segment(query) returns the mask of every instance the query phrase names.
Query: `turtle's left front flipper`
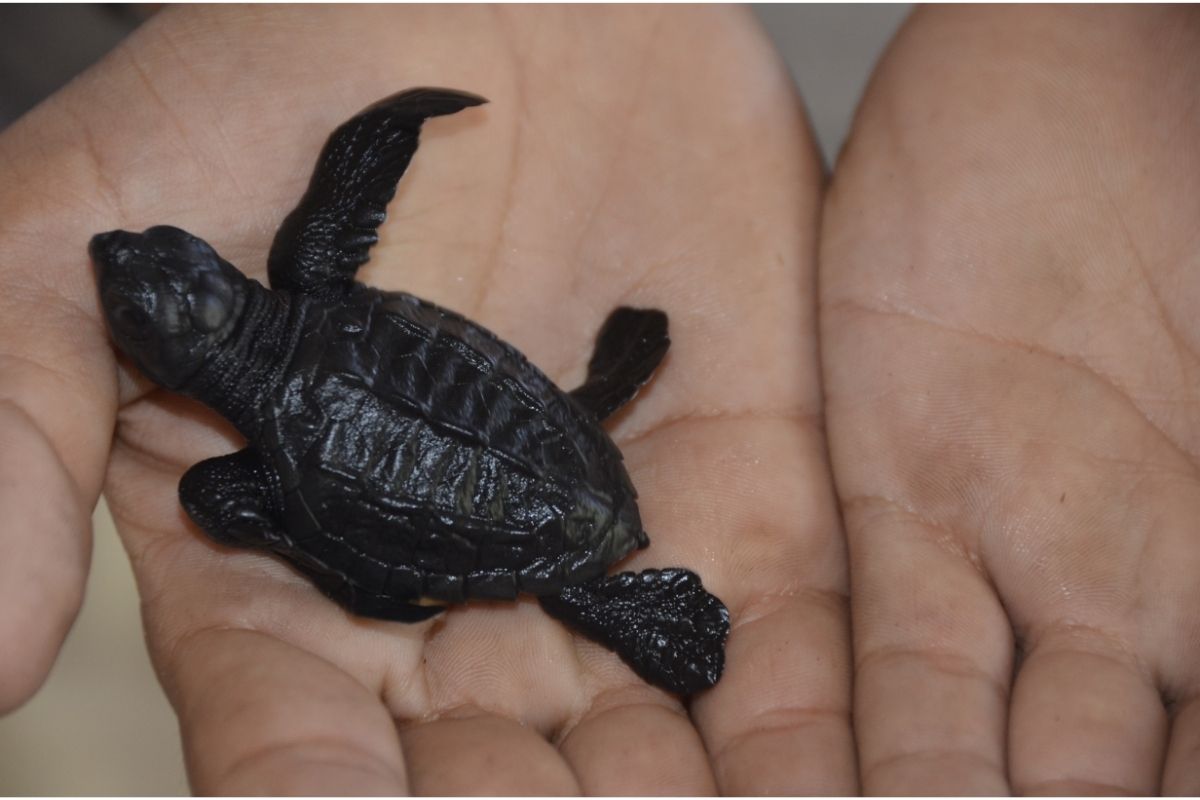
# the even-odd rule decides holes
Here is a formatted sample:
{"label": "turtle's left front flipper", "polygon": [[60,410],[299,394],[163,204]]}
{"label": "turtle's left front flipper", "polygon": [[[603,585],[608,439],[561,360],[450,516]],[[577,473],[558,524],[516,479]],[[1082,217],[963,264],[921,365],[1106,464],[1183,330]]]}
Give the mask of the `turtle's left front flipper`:
{"label": "turtle's left front flipper", "polygon": [[321,154],[304,197],[279,228],[268,259],[271,287],[306,293],[348,287],[357,269],[368,260],[368,251],[377,241],[376,229],[386,217],[386,207],[418,146],[420,128],[426,118],[450,114],[487,101],[475,95],[447,89],[422,88],[405,91],[375,103],[339,127],[330,137]]}
{"label": "turtle's left front flipper", "polygon": [[710,687],[720,678],[724,665],[724,646],[730,627],[728,611],[722,602],[704,589],[699,576],[688,570],[675,568],[622,573],[569,587],[557,596],[543,596],[538,599],[548,613],[617,652],[643,678],[649,682],[685,696]]}

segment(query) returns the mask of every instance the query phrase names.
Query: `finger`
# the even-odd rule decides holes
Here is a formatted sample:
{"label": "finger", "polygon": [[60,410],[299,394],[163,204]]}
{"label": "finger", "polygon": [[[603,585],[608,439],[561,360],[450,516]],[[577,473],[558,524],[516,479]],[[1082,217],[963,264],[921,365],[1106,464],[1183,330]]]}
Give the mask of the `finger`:
{"label": "finger", "polygon": [[1162,781],[1161,794],[1175,796],[1200,796],[1200,695],[1193,694],[1177,703],[1171,726],[1170,743],[1167,752]]}
{"label": "finger", "polygon": [[413,792],[422,795],[578,795],[580,787],[564,760],[551,744],[536,731],[515,721],[464,706],[437,720],[417,723],[402,728],[400,733],[408,763]]}
{"label": "finger", "polygon": [[[9,401],[0,401],[0,512],[4,518],[0,530],[0,634],[0,715],[12,710],[35,692],[45,677],[80,606],[90,554],[89,522],[75,486],[48,439],[21,407]],[[0,369],[0,386],[4,385],[4,372]]]}
{"label": "finger", "polygon": [[376,696],[331,663],[258,632],[228,629],[196,632],[159,659],[160,674],[167,676],[165,686],[179,715],[189,775],[198,794],[255,795],[392,795],[407,792],[405,767],[393,721]]}
{"label": "finger", "polygon": [[1090,629],[1063,627],[1039,637],[1022,664],[1014,685],[1009,736],[1011,784],[1022,795],[1111,793],[1145,795],[1157,793],[1167,733],[1167,718],[1158,691],[1134,657],[1105,635]]}
{"label": "finger", "polygon": [[845,645],[849,619],[843,592],[823,590],[766,598],[736,615],[727,647],[728,672],[719,685],[694,703],[693,714],[705,732],[718,781],[723,794],[842,795],[857,794],[858,784],[854,742],[850,721],[850,664]]}
{"label": "finger", "polygon": [[0,553],[0,712],[4,713],[30,696],[41,683],[79,609],[90,556],[90,513],[98,499],[117,400],[112,357],[94,311],[95,301],[84,245],[91,221],[109,219],[103,203],[91,204],[87,159],[77,141],[72,144],[68,119],[47,112],[29,115],[0,136],[0,294]]}
{"label": "finger", "polygon": [[712,795],[717,790],[703,742],[687,714],[676,700],[641,683],[624,686],[616,686],[599,693],[583,716],[568,732],[560,745],[560,751],[577,777],[583,793],[590,796],[641,795]]}
{"label": "finger", "polygon": [[[659,532],[653,547],[630,560],[629,568],[693,561],[702,572],[707,588],[730,607],[732,629],[727,643],[725,672],[716,686],[692,700],[692,716],[704,736],[721,792],[846,793],[855,789],[854,753],[849,720],[849,661],[843,551],[819,436],[814,435],[811,418],[799,419],[735,419],[666,426],[622,446],[643,496],[680,499],[646,505],[642,516],[648,530]],[[695,562],[695,553],[707,554],[706,560]],[[771,470],[752,468],[761,462]]]}
{"label": "finger", "polygon": [[946,543],[953,537],[934,521],[925,520],[885,499],[848,498],[844,505],[849,536],[854,591],[853,620],[855,655],[855,715],[863,788],[870,794],[1006,794],[1004,735],[1012,643],[1005,614],[986,579],[965,555]]}
{"label": "finger", "polygon": [[[658,128],[701,126],[727,140],[728,158],[690,160],[672,170],[673,194],[633,195],[646,204],[645,218],[660,218],[680,202],[669,197],[704,196],[708,205],[689,218],[693,226],[709,219],[723,231],[716,245],[697,250],[677,269],[653,271],[638,287],[650,297],[678,298],[681,284],[693,288],[692,305],[719,312],[672,313],[671,381],[655,385],[614,428],[641,498],[643,519],[654,545],[625,565],[630,569],[679,563],[693,566],[734,615],[721,682],[691,703],[692,718],[703,736],[718,788],[725,793],[852,793],[857,786],[849,718],[848,643],[844,554],[820,428],[820,399],[814,343],[813,256],[821,178],[817,159],[787,77],[757,31],[732,25],[715,14],[672,17],[672,36],[656,38],[652,59],[673,51],[689,74],[644,82],[641,91],[649,109],[679,109],[679,80],[705,86],[710,99],[680,118],[678,110],[655,117]],[[675,727],[668,711],[639,707],[605,711],[567,738],[581,779],[604,775],[607,787],[620,780],[577,741],[610,737],[609,722],[623,716],[658,718],[665,730]],[[678,35],[713,22],[726,22],[702,65],[687,56],[696,37]],[[654,257],[680,245],[672,237],[640,243],[634,262],[679,264],[676,256]],[[730,63],[754,75],[752,93],[731,82]],[[683,734],[662,745],[691,753]],[[731,289],[730,261],[741,264],[736,290]],[[741,126],[745,118],[771,122],[753,130]],[[695,241],[713,239],[697,229]],[[644,169],[629,173],[639,184]]]}

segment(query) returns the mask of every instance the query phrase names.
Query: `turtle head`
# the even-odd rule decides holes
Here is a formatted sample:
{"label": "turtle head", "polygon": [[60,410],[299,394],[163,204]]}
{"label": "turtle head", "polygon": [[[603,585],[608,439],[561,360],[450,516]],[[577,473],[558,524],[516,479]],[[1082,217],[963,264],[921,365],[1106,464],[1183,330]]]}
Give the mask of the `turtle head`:
{"label": "turtle head", "polygon": [[208,355],[234,331],[246,302],[245,277],[202,240],[177,228],[157,225],[139,234],[119,230],[98,234],[92,238],[88,250],[94,265],[104,316],[115,343],[149,378],[168,389],[177,389],[199,370]]}

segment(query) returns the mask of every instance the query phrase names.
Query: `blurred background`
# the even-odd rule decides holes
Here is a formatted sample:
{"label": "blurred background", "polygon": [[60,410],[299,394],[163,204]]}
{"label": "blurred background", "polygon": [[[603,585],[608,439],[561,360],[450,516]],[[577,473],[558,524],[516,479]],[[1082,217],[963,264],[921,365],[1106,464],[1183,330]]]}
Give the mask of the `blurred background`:
{"label": "blurred background", "polygon": [[[29,704],[0,721],[0,795],[171,795],[188,793],[175,718],[160,689],[146,655],[132,575],[103,502],[95,513],[95,554],[84,607],[43,690]],[[786,61],[804,99],[827,165],[836,157],[874,62],[910,9],[910,5],[755,5],[755,12]],[[81,5],[0,5],[0,130],[100,58],[152,13],[154,6],[85,4]]]}

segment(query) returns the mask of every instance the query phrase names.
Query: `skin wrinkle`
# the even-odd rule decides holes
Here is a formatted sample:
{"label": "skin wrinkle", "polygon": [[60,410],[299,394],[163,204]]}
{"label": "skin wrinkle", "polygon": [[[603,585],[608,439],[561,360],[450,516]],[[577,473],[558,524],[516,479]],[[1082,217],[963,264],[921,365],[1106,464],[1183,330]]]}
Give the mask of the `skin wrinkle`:
{"label": "skin wrinkle", "polygon": [[[960,558],[971,566],[974,571],[991,583],[981,555],[961,537],[953,527],[919,514],[915,509],[894,499],[881,495],[862,494],[843,498],[842,503],[843,513],[852,513],[856,507],[877,508],[882,507],[897,515],[917,523],[919,529],[927,529],[943,535],[935,537],[926,535],[926,540],[932,543],[947,554]],[[859,527],[863,532],[871,526],[865,522]],[[877,512],[871,521],[883,515]],[[973,541],[979,540],[977,534]]]}
{"label": "skin wrinkle", "polygon": [[[185,631],[173,640],[160,640],[157,647],[150,653],[156,672],[168,697],[177,711],[181,711],[182,698],[176,682],[172,676],[179,672],[178,665],[187,660],[187,650],[210,636],[221,637],[231,632],[260,635],[264,633],[253,628],[227,623],[204,624]],[[162,537],[158,541],[165,542],[170,537]]]}
{"label": "skin wrinkle", "polygon": [[[599,189],[595,194],[595,199],[586,211],[573,244],[568,252],[568,262],[583,261],[584,245],[589,239],[596,221],[597,211],[604,206],[612,189],[618,166],[628,145],[625,137],[617,137],[616,146],[611,152]],[[613,116],[631,120],[637,111],[646,88],[645,66],[649,64],[654,53],[654,43],[661,25],[664,11],[660,11],[649,24],[644,48],[642,49],[640,65],[636,72],[641,77],[628,96],[628,104],[623,114]],[[572,275],[569,295],[586,297],[588,293],[581,284],[582,275],[577,272]],[[594,313],[594,318],[603,319],[606,314]]]}
{"label": "skin wrinkle", "polygon": [[1183,688],[1173,692],[1169,686],[1163,690],[1163,699],[1164,705],[1169,715],[1172,720],[1188,706],[1193,703],[1200,702],[1200,682],[1193,682],[1189,687]]}
{"label": "skin wrinkle", "polygon": [[[224,124],[225,117],[215,104],[210,104],[208,119],[219,140],[213,150],[218,155],[224,173],[229,179],[238,198],[240,207],[248,208],[257,205],[255,195],[241,181],[238,170],[234,168],[228,154],[234,150]],[[219,92],[212,91],[208,82],[204,80],[202,71],[194,69],[187,57],[180,49],[175,41],[170,28],[164,26],[154,29],[158,39],[166,45],[179,68],[201,88],[201,92],[192,94],[202,97],[207,93],[214,98],[221,96]]]}
{"label": "skin wrinkle", "polygon": [[[467,711],[474,710],[476,716],[487,714],[503,719],[517,719],[519,715],[512,709],[482,706],[473,701],[445,703],[436,697],[440,694],[445,695],[445,690],[432,675],[428,657],[430,646],[438,638],[446,634],[446,621],[450,614],[459,613],[464,607],[449,607],[442,615],[435,617],[425,632],[424,651],[419,667],[425,692],[426,710],[414,723],[436,721],[440,719],[457,719],[467,715]],[[576,648],[572,647],[567,649],[573,657],[572,674],[578,695],[583,696],[585,671]],[[554,716],[559,716],[559,722],[546,724],[547,730],[538,730],[548,742],[553,743],[553,731],[569,724],[572,711],[568,709],[559,711]],[[558,636],[569,639],[571,635],[563,625],[554,623]],[[520,603],[534,602],[532,598],[521,597],[515,602]],[[582,706],[585,701],[578,699],[577,703]]]}
{"label": "skin wrinkle", "polygon": [[[826,724],[831,721],[850,725],[852,714],[849,707],[782,707],[765,711],[752,718],[747,728],[731,735],[720,747],[710,753],[712,760],[718,763],[722,762],[730,752],[747,743],[755,736],[792,731],[809,726]],[[779,717],[783,721],[774,721]]]}
{"label": "skin wrinkle", "polygon": [[[163,471],[169,474],[181,476],[196,462],[182,457],[174,458],[167,454],[175,451],[170,449],[165,452],[151,447],[134,437],[118,434],[120,440],[114,445],[149,469]],[[123,430],[129,423],[119,423],[118,430]]]}
{"label": "skin wrinkle", "polygon": [[[633,699],[611,703],[605,703],[601,700],[609,695],[635,688],[631,686],[625,686],[606,689],[596,693],[580,716],[568,718],[558,725],[547,737],[551,744],[561,749],[564,742],[579,728],[585,724],[595,722],[612,713],[643,707],[666,711],[680,719],[690,722],[690,716],[684,708],[667,700],[667,694],[656,693],[664,702],[655,702],[645,699],[647,693],[639,692],[644,699]],[[653,692],[647,696],[656,697]]]}
{"label": "skin wrinkle", "polygon": [[865,785],[872,784],[871,774],[903,762],[922,761],[939,761],[949,758],[962,759],[974,764],[975,768],[990,772],[1007,782],[1005,767],[984,755],[966,750],[939,748],[929,748],[897,753],[861,767]]}
{"label": "skin wrinkle", "polygon": [[[266,745],[259,750],[245,754],[212,783],[216,787],[237,785],[236,780],[240,771],[254,772],[250,767],[281,755],[290,756],[304,767],[318,766],[359,772],[366,776],[383,778],[390,786],[407,787],[407,782],[386,763],[363,750],[349,747],[337,739],[316,737],[294,742],[281,742],[274,746]],[[226,791],[216,790],[212,794],[224,794]],[[349,756],[349,758],[337,758],[338,754]]]}
{"label": "skin wrinkle", "polygon": [[[70,482],[73,490],[71,499],[84,509],[93,507],[100,490],[100,481],[92,482],[85,476],[75,474],[79,468],[78,459],[67,458],[62,446],[33,411],[26,408],[27,401],[9,388],[13,373],[31,369],[37,378],[32,382],[36,385],[42,383],[41,376],[49,376],[61,391],[69,392],[72,398],[78,398],[79,403],[71,403],[73,408],[85,407],[96,398],[84,390],[70,376],[33,359],[10,353],[0,353],[0,400],[0,404],[15,411],[43,438]],[[19,365],[17,370],[10,369],[13,362]]]}
{"label": "skin wrinkle", "polygon": [[406,726],[410,728],[426,723],[446,720],[455,721],[487,716],[516,721],[521,725],[520,721],[508,715],[508,710],[489,707],[472,702],[450,703],[440,708],[432,708],[426,715]]}
{"label": "skin wrinkle", "polygon": [[[1101,783],[1067,777],[1069,778],[1038,782],[1026,785],[1014,785],[1016,793],[1028,796],[1051,796],[1055,795],[1074,796],[1140,795],[1145,793],[1141,790],[1126,786]],[[1157,795],[1157,787],[1149,792]]]}
{"label": "skin wrinkle", "polygon": [[129,389],[119,400],[117,408],[119,421],[123,412],[136,405],[141,401],[156,402],[160,399],[167,398],[170,394],[142,376],[132,366],[123,356],[115,365],[117,373],[123,372],[130,376]]}
{"label": "skin wrinkle", "polygon": [[[430,685],[426,658],[424,654],[415,668],[406,669],[390,659],[384,666],[376,691],[383,704],[390,712],[399,728],[407,722],[416,721],[429,715],[432,702],[432,690]],[[444,625],[443,615],[435,618],[424,633],[426,645],[435,634],[440,625]],[[403,714],[398,710],[409,705],[422,709],[417,715]],[[406,693],[405,688],[415,685],[416,700],[411,693]]]}
{"label": "skin wrinkle", "polygon": [[[64,334],[74,345],[86,345],[95,349],[101,358],[113,359],[112,351],[107,342],[107,333],[98,318],[98,304],[92,294],[87,295],[87,301],[64,294],[62,289],[37,271],[23,276],[20,282],[6,288],[5,296],[0,301],[0,320],[21,319],[29,328],[41,324],[44,320],[58,316],[65,316],[73,329]],[[66,314],[56,314],[60,309]]]}
{"label": "skin wrinkle", "polygon": [[[663,271],[667,271],[682,264],[695,263],[700,259],[688,258],[692,253],[683,252],[675,255],[656,258],[639,259],[641,267],[639,274],[635,275],[632,280],[622,294],[619,302],[623,305],[638,305],[636,298],[646,292],[652,296],[654,292],[654,282]],[[596,307],[593,311],[593,317],[598,321],[603,320],[607,313]]]}
{"label": "skin wrinkle", "polygon": [[[574,714],[556,731],[551,733],[550,742],[561,752],[571,735],[585,724],[600,725],[605,717],[615,713],[642,708],[665,711],[684,724],[692,726],[701,746],[707,751],[707,743],[701,732],[697,731],[689,708],[681,704],[667,693],[638,684],[630,684],[602,690],[594,694],[581,713]],[[575,758],[563,758],[581,786],[583,777]],[[604,702],[606,697],[631,694],[629,701]],[[710,768],[705,771],[710,786],[716,783],[711,767],[714,759],[709,755]]]}
{"label": "skin wrinkle", "polygon": [[186,159],[190,159],[190,154],[196,149],[183,146],[191,140],[186,125],[178,116],[159,91],[154,80],[142,65],[137,54],[138,50],[128,44],[128,39],[117,45],[114,49],[114,53],[120,54],[131,67],[152,100],[166,115],[179,138],[176,141],[180,156]]}
{"label": "skin wrinkle", "polygon": [[1153,462],[1146,457],[1141,459],[1123,458],[1094,453],[1065,440],[1043,438],[1036,439],[1022,439],[1013,441],[1024,444],[1038,442],[1052,448],[1072,453],[1082,461],[1094,465],[1119,467],[1128,472],[1136,479],[1154,478],[1161,479],[1169,477],[1190,485],[1200,487],[1200,472],[1187,463],[1188,469],[1175,469],[1167,465]]}
{"label": "skin wrinkle", "polygon": [[[1036,635],[1034,631],[1034,623],[1027,619],[1022,619],[1009,607],[1005,606],[1006,615],[1011,625],[1015,635],[1020,642],[1024,660],[1034,651]],[[1081,629],[1089,629],[1087,625],[1083,623],[1068,622],[1059,618],[1046,623],[1045,628],[1053,628],[1057,626],[1064,629],[1078,626]],[[1148,479],[1144,474],[1135,478],[1133,485],[1126,491],[1129,496],[1136,496],[1141,485]],[[1124,514],[1126,521],[1132,513],[1137,504],[1129,503],[1124,505]],[[1149,542],[1150,535],[1143,535],[1140,551],[1143,555]],[[1112,527],[1118,530],[1133,530],[1135,526],[1128,524],[1121,524]],[[1137,580],[1137,571],[1133,573]],[[998,589],[996,594],[1000,596]],[[1099,633],[1100,629],[1094,631]]]}
{"label": "skin wrinkle", "polygon": [[[448,702],[440,705],[433,699],[435,693],[429,695],[428,708],[420,718],[412,720],[413,725],[446,720],[456,720],[487,716],[516,722],[523,727],[529,727],[537,731],[548,742],[553,743],[552,732],[566,724],[567,712],[561,711],[551,715],[560,719],[556,722],[552,722],[542,725],[533,725],[522,718],[516,707],[503,707],[499,704],[483,703],[474,701],[458,702]],[[420,669],[425,673],[425,682],[431,685],[428,658],[422,658]]]}
{"label": "skin wrinkle", "polygon": [[[1159,693],[1161,681],[1157,671],[1148,665],[1124,636],[1087,623],[1062,620],[1053,620],[1041,626],[1031,626],[1022,638],[1026,661],[1041,650],[1045,656],[1071,654],[1098,658],[1132,670],[1139,676],[1147,687]],[[1053,647],[1044,643],[1052,634],[1065,637],[1062,643],[1055,642]],[[1091,641],[1102,642],[1101,646],[1089,647],[1084,644]]]}
{"label": "skin wrinkle", "polygon": [[738,411],[696,412],[671,416],[661,421],[652,424],[646,428],[616,437],[617,442],[622,448],[655,438],[662,433],[670,431],[676,428],[697,423],[732,422],[779,422],[797,425],[801,430],[815,430],[821,423],[821,414],[804,411],[795,412],[786,410],[778,412],[767,409],[762,411]]}
{"label": "skin wrinkle", "polygon": [[[287,739],[284,733],[281,741],[270,741],[244,752],[214,778],[213,784],[217,786],[230,782],[231,778],[255,763],[268,760],[276,755],[316,750],[324,752],[320,757],[314,758],[310,755],[299,760],[305,764],[328,763],[354,769],[361,769],[372,774],[388,777],[393,784],[404,786],[405,782],[401,776],[389,768],[385,759],[342,738],[327,736],[308,736],[293,740]],[[331,754],[351,755],[351,759],[330,758]]]}
{"label": "skin wrinkle", "polygon": [[94,132],[89,125],[87,119],[76,111],[69,102],[63,102],[60,107],[74,122],[83,147],[76,149],[88,162],[91,167],[91,176],[96,182],[103,195],[102,199],[94,199],[89,196],[84,198],[89,205],[88,209],[98,219],[122,219],[126,218],[120,192],[117,186],[108,176],[108,172],[104,167]]}
{"label": "skin wrinkle", "polygon": [[[99,492],[92,492],[73,471],[69,466],[71,462],[65,459],[58,443],[46,430],[33,414],[26,409],[23,403],[0,393],[0,407],[10,410],[24,421],[45,443],[70,483],[73,490],[71,499],[82,509],[90,508],[95,502],[95,495]],[[0,357],[0,366],[3,362],[3,358],[16,358],[10,356]],[[27,362],[32,365],[37,362]],[[4,371],[0,371],[1,378]],[[49,372],[49,368],[43,368]]]}
{"label": "skin wrinkle", "polygon": [[731,620],[731,635],[735,632],[779,613],[783,610],[781,606],[790,601],[800,601],[822,606],[827,610],[839,614],[848,613],[850,595],[845,588],[828,588],[805,586],[797,586],[788,589],[752,595],[743,602],[730,608]]}
{"label": "skin wrinkle", "polygon": [[956,328],[926,319],[913,312],[896,309],[881,309],[856,300],[839,300],[828,307],[842,311],[898,318],[934,328],[942,332],[970,338],[996,346],[1018,351],[1065,364],[1104,387],[1124,404],[1132,408],[1150,430],[1188,463],[1196,463],[1196,459],[1162,429],[1157,426],[1132,398],[1132,394],[1124,388],[1115,378],[1099,371],[1082,358],[1060,354],[1036,344],[1001,338],[979,331]]}
{"label": "skin wrinkle", "polygon": [[[196,553],[188,550],[197,546],[203,547],[205,566],[211,565],[213,558],[224,555],[228,549],[208,539],[190,521],[180,508],[177,515],[182,532],[162,527],[152,528],[134,523],[131,518],[114,510],[113,515],[118,525],[137,530],[141,537],[137,549],[125,547],[133,568],[142,605],[143,621],[148,630],[159,622],[150,612],[169,605],[163,598],[175,597],[178,586],[169,577],[171,570],[184,570],[198,560]],[[264,553],[242,551],[227,554],[237,561],[237,567],[231,571],[239,582],[239,587],[249,579],[251,572],[285,586],[307,589],[309,584],[289,567]],[[254,607],[251,612],[233,616],[221,623],[203,623],[196,632],[237,631],[262,634],[300,648],[299,642],[290,640],[287,626],[258,625],[254,621],[262,617],[262,608]],[[157,648],[161,645],[156,638],[150,650],[151,660],[157,665]],[[171,637],[164,632],[162,642],[170,643]],[[202,614],[202,618],[211,618],[210,614]]]}
{"label": "skin wrinkle", "polygon": [[[213,623],[198,626],[181,634],[172,642],[166,643],[154,655],[153,662],[160,680],[177,710],[182,713],[184,700],[171,676],[182,671],[179,665],[194,656],[188,652],[196,648],[204,650],[204,640],[210,637],[224,639],[232,635],[249,635],[260,637],[292,647],[299,646],[270,631],[267,626],[258,626],[249,624]],[[352,680],[362,689],[374,696],[381,695],[381,687],[378,682],[364,681],[358,671],[348,671],[338,664],[316,653],[308,652],[308,656],[315,658],[331,669],[336,670]]]}
{"label": "skin wrinkle", "polygon": [[924,646],[894,645],[873,647],[856,656],[855,681],[868,668],[895,661],[913,661],[925,665],[938,672],[984,683],[1006,706],[1011,694],[1008,674],[1002,678],[992,674],[972,661],[970,656],[952,652],[947,649]]}
{"label": "skin wrinkle", "polygon": [[[1134,238],[1110,188],[1104,180],[1103,173],[1098,173],[1097,178],[1106,199],[1114,214],[1141,278],[1142,283],[1154,306],[1157,318],[1172,345],[1180,373],[1185,375],[1188,366],[1195,367],[1200,363],[1200,355],[1185,341],[1181,332],[1173,322],[1169,313],[1152,280],[1145,260]],[[1190,453],[1194,462],[1200,455],[1196,453]],[[1149,422],[1149,412],[1142,412]],[[1157,427],[1165,433],[1165,427],[1154,425]]]}
{"label": "skin wrinkle", "polygon": [[[883,495],[861,495],[842,500],[843,517],[849,514],[852,505],[882,503],[896,513],[917,522],[919,527],[943,532],[943,537],[926,538],[942,551],[966,562],[987,585],[990,590],[992,598],[999,604],[1010,627],[1010,635],[1016,648],[1020,646],[1021,639],[1014,616],[1008,607],[985,562],[985,555],[969,544],[950,526],[941,524],[929,518],[919,515],[912,509]],[[972,541],[978,542],[980,534],[977,533]],[[859,530],[865,530],[865,523]]]}
{"label": "skin wrinkle", "polygon": [[[169,558],[158,553],[178,553],[182,538],[176,534],[167,535],[165,531],[141,530],[144,538],[136,552],[126,546],[126,552],[133,570],[141,608],[143,627],[147,630],[149,639],[150,621],[147,616],[147,610],[162,606],[162,597],[169,594],[168,581],[154,581],[145,569],[146,564],[172,564],[182,560],[178,558]],[[151,662],[156,665],[156,672],[160,673],[160,682],[166,685],[165,671],[159,670],[157,652],[160,645],[156,643],[154,647],[148,647]],[[134,527],[127,517],[114,510],[112,514],[115,523],[120,526]],[[227,627],[234,628],[233,623],[229,623]]]}
{"label": "skin wrinkle", "polygon": [[[539,738],[538,743],[546,745],[546,749],[559,758],[555,762],[538,761],[534,764],[496,764],[495,752],[488,753],[487,762],[493,766],[515,766],[528,772],[564,770],[572,785],[569,792],[563,792],[560,787],[555,787],[556,791],[548,792],[544,786],[536,786],[531,793],[560,795],[567,794],[577,795],[582,794],[577,777],[570,763],[563,759],[552,745]],[[424,722],[405,728],[405,732],[412,734],[427,733],[429,727],[437,726],[441,722],[451,723],[455,722],[474,721],[477,716],[480,721],[516,725],[525,730],[524,726],[509,718],[482,712],[475,716],[445,717],[439,720]],[[479,787],[473,787],[477,793],[507,795],[516,793],[509,782],[497,788],[493,782],[496,776],[489,774]],[[417,786],[416,793],[425,794],[449,794],[441,787],[426,784]],[[500,773],[508,782],[514,777],[510,774]],[[424,776],[414,783],[425,784]],[[440,765],[432,765],[435,775]],[[411,775],[418,772],[419,768],[410,770]],[[544,774],[538,778],[546,778]]]}
{"label": "skin wrinkle", "polygon": [[[26,371],[51,379],[46,382],[55,383],[56,388],[69,388],[73,389],[78,385],[78,380],[68,372],[50,366],[38,360],[15,353],[0,351],[0,374],[6,375],[5,384],[12,385],[11,376]],[[16,405],[18,401],[14,398],[4,398]],[[4,397],[4,391],[0,388],[0,398]]]}
{"label": "skin wrinkle", "polygon": [[500,7],[488,5],[486,9],[496,23],[496,29],[501,32],[500,38],[506,46],[512,77],[512,106],[519,115],[513,126],[512,146],[510,151],[508,179],[503,182],[505,193],[498,207],[502,210],[497,216],[490,256],[482,260],[483,272],[476,280],[476,291],[467,306],[471,311],[463,313],[470,319],[487,319],[485,311],[489,293],[501,268],[502,254],[507,251],[508,232],[513,206],[513,196],[516,189],[516,176],[520,175],[522,166],[523,121],[526,114],[528,91],[515,38],[505,16],[506,12]]}

